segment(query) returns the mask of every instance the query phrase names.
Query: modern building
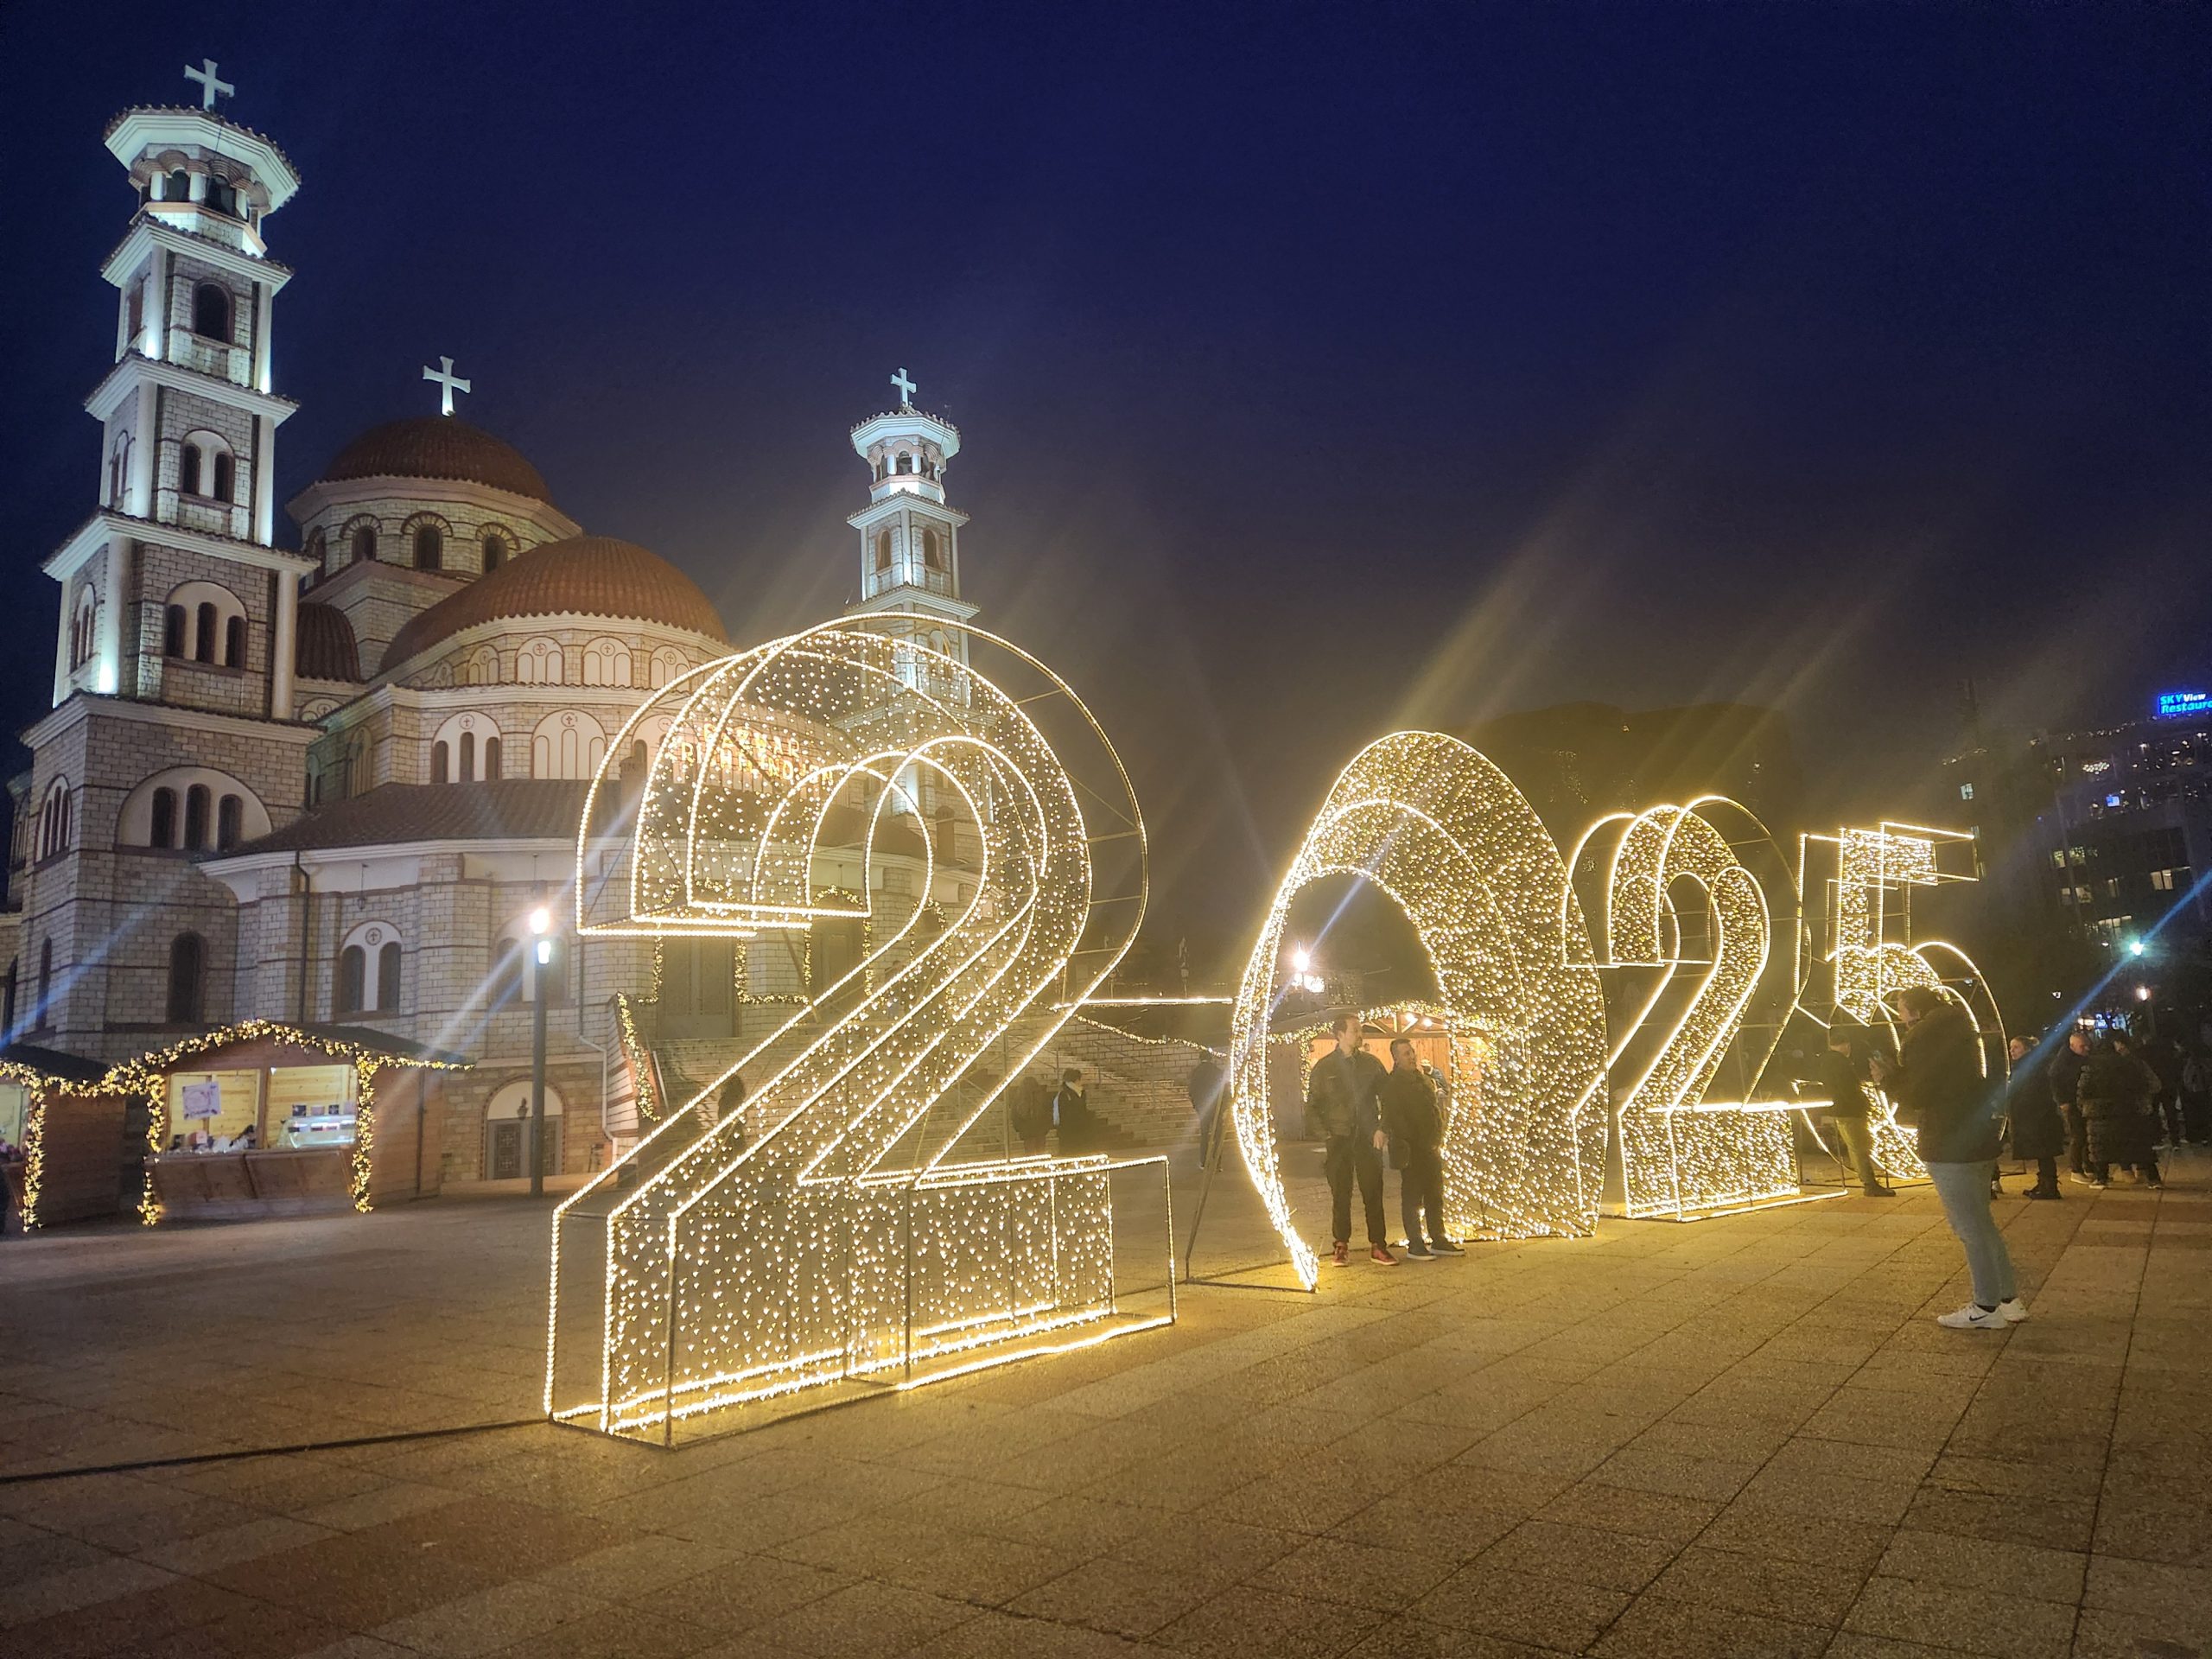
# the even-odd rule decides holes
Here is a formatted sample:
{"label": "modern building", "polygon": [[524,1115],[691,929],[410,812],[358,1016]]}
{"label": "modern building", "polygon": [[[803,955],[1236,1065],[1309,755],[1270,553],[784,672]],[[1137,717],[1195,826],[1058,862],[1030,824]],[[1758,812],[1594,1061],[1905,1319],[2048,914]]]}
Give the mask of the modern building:
{"label": "modern building", "polygon": [[[10,963],[9,1035],[50,1052],[113,1062],[255,1018],[377,1032],[473,1062],[445,1090],[444,1182],[522,1176],[534,991],[524,968],[527,918],[540,905],[565,916],[589,782],[649,692],[730,649],[715,607],[687,575],[639,545],[583,531],[517,449],[448,412],[377,424],[342,448],[278,518],[273,476],[277,430],[296,406],[275,388],[276,300],[292,273],[270,257],[265,233],[301,181],[277,144],[215,111],[212,73],[204,107],[135,107],[111,122],[105,139],[136,198],[120,240],[100,268],[118,306],[114,354],[86,403],[102,433],[92,511],[44,564],[60,588],[51,711],[23,734],[34,764],[12,786],[18,802],[0,961]],[[810,976],[841,969],[840,940],[799,950],[784,936],[768,944],[592,938],[559,950],[549,971],[549,1167],[576,1171],[595,1158],[614,993],[652,1002],[670,1037],[710,1043],[744,1036],[743,1005],[804,1000]],[[943,626],[976,614],[961,594],[957,512],[944,494],[957,429],[915,406],[902,369],[898,406],[855,427],[850,442],[872,474],[859,531],[861,613],[910,616],[915,637],[965,656]],[[880,870],[923,866],[918,833],[878,847]],[[658,747],[666,721],[629,732],[621,770]],[[464,385],[448,365],[434,375],[444,408]]]}

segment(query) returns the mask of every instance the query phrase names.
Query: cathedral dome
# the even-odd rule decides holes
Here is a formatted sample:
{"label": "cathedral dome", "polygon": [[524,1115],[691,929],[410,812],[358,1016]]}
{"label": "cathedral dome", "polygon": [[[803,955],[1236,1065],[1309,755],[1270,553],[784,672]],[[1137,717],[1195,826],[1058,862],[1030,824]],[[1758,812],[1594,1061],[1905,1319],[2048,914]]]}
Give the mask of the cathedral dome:
{"label": "cathedral dome", "polygon": [[344,448],[318,480],[329,482],[380,477],[456,480],[477,483],[545,503],[551,500],[545,482],[534,466],[508,443],[454,416],[432,416],[391,422],[364,432]]}
{"label": "cathedral dome", "polygon": [[470,627],[490,621],[572,613],[656,623],[728,643],[722,623],[710,601],[690,577],[643,547],[610,537],[582,536],[533,548],[415,616],[401,627],[383,656],[385,667],[396,666]]}
{"label": "cathedral dome", "polygon": [[357,641],[346,614],[333,605],[305,601],[297,607],[296,671],[304,677],[353,682],[360,681]]}

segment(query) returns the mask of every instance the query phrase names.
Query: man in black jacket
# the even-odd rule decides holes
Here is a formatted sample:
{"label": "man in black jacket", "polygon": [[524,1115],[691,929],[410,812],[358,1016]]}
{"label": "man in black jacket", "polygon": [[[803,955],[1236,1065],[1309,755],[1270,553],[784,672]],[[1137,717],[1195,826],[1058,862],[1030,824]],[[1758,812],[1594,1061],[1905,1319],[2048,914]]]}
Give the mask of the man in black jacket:
{"label": "man in black jacket", "polygon": [[2091,1185],[2087,1172],[2087,1134],[2077,1101],[2080,1077],[2089,1058],[2090,1041],[2088,1033],[2078,1027],[2069,1034],[2066,1046],[2054,1058],[2048,1070],[2048,1088],[2063,1122],[2071,1178],[2078,1184]]}
{"label": "man in black jacket", "polygon": [[1445,1236],[1443,1219],[1443,1174],[1440,1155],[1445,1119],[1438,1093],[1419,1062],[1412,1041],[1401,1037],[1391,1043],[1392,1067],[1378,1090],[1381,1122],[1388,1139],[1391,1162],[1401,1173],[1402,1217],[1406,1232],[1408,1258],[1416,1262],[1465,1253]]}
{"label": "man in black jacket", "polygon": [[1939,1316],[1938,1324],[1955,1329],[2000,1329],[2027,1318],[2027,1308],[2018,1297],[2009,1250],[1991,1212],[1989,1188],[1999,1144],[1999,1096],[1993,1096],[1983,1071],[1980,1034],[1962,1007],[1930,987],[1905,988],[1897,996],[1898,1016],[1904,1027],[1897,1063],[1876,1060],[1876,1077],[1899,1102],[1899,1119],[1916,1127],[1919,1150],[1955,1234],[1963,1245],[1973,1281],[1973,1300],[1955,1312]]}
{"label": "man in black jacket", "polygon": [[1313,1065],[1306,1103],[1309,1115],[1321,1125],[1325,1138],[1325,1168],[1331,1189],[1334,1262],[1341,1267],[1348,1262],[1351,1186],[1356,1174],[1361,1192],[1372,1261],[1378,1265],[1397,1265],[1388,1248],[1382,1205],[1380,1153],[1384,1139],[1379,1119],[1378,1091],[1386,1074],[1378,1060],[1364,1049],[1362,1023],[1357,1014],[1344,1014],[1332,1023],[1336,1048]]}

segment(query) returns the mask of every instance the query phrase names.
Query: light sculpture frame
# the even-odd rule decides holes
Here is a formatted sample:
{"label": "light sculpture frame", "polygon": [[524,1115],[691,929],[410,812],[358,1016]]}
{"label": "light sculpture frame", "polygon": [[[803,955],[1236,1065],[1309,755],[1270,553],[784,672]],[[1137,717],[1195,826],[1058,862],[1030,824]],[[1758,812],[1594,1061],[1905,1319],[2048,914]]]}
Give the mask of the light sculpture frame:
{"label": "light sculpture frame", "polygon": [[[753,1005],[775,1027],[556,1211],[544,1409],[553,1420],[656,1441],[738,1426],[739,1408],[820,1387],[918,1382],[1167,1324],[1174,1318],[1171,1236],[1161,1237],[1163,1306],[1127,1306],[1116,1268],[1116,1184],[1167,1178],[1165,1158],[1013,1157],[985,1117],[1127,951],[1145,910],[1145,831],[1126,772],[1089,709],[1044,664],[992,634],[963,626],[960,655],[931,650],[886,615],[811,629],[709,664],[662,688],[625,725],[591,790],[578,840],[578,932],[585,937],[751,937],[841,918],[868,925],[859,962],[794,1007]],[[900,894],[871,874],[906,818],[934,799],[979,849],[965,866],[920,834],[921,880]],[[669,724],[641,779],[618,775],[635,733],[664,716]],[[612,848],[593,829],[600,796],[620,791],[625,829]],[[979,648],[1002,658],[1023,683],[1008,691],[969,665]],[[816,879],[831,856],[861,864],[857,893]],[[751,1085],[742,1115],[719,1115],[716,1091],[734,1072]]]}
{"label": "light sculpture frame", "polygon": [[1300,1232],[1284,1183],[1268,1099],[1267,1042],[1281,994],[1282,939],[1291,902],[1313,882],[1339,874],[1360,876],[1389,897],[1412,922],[1434,972],[1451,1037],[1455,1109],[1444,1147],[1446,1228],[1461,1236],[1586,1235],[1596,1222],[1606,1129],[1601,1089],[1606,1033],[1601,991],[1586,938],[1574,956],[1560,949],[1561,916],[1579,925],[1580,909],[1558,851],[1530,804],[1496,765],[1463,741],[1441,733],[1396,732],[1363,748],[1338,776],[1279,888],[1249,958],[1233,1012],[1227,1086],[1240,1154],[1300,1286],[1311,1290],[1318,1278],[1318,1256]]}

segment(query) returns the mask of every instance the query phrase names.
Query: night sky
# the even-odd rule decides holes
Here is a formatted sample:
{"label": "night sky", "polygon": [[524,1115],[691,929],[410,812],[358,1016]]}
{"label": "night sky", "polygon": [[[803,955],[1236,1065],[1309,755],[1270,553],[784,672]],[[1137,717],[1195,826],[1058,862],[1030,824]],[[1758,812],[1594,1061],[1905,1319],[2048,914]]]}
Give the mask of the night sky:
{"label": "night sky", "polygon": [[698,7],[694,22],[603,6],[205,6],[133,11],[18,3],[0,12],[14,116],[7,283],[14,325],[0,398],[15,585],[0,698],[16,727],[44,709],[55,591],[37,564],[93,507],[99,436],[79,404],[112,356],[116,299],[96,273],[133,207],[101,132],[125,105],[197,100],[181,68],[211,54],[240,89],[224,112],[276,138],[304,182],[267,233],[296,277],[277,301],[276,388],[303,405],[279,435],[281,500],[366,425],[436,407],[419,367],[445,352],[477,385],[462,413],[523,448],[586,528],[642,542],[694,575],[744,645],[829,616],[855,594],[865,471],[845,441],[903,365],[964,438],[950,474],[969,597],[1088,696],[1133,770],[1154,837],[1155,917],[1206,940],[1243,934],[1337,766],[1382,731],[1586,697],[1642,708],[1714,697],[1788,708],[1815,791],[1907,791],[1957,728],[1958,684],[1972,676],[1993,718],[2031,728],[2133,715],[2159,687],[2212,682],[2212,23],[2202,9],[1955,7]]}

